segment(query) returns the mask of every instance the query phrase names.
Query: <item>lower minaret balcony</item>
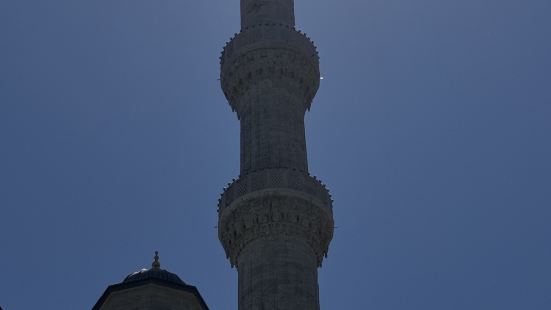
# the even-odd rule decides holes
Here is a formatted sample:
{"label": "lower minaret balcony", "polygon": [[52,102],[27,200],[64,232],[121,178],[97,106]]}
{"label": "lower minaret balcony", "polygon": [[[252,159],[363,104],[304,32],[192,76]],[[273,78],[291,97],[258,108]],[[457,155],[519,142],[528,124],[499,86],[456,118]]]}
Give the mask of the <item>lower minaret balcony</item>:
{"label": "lower minaret balcony", "polygon": [[296,239],[303,240],[310,248],[313,254],[313,258],[319,267],[327,254],[329,243],[333,235],[334,224],[333,220],[331,196],[323,184],[305,173],[297,170],[280,168],[278,169],[267,169],[251,173],[235,181],[226,188],[219,202],[219,238],[223,245],[232,265],[239,267],[241,252],[254,241],[268,238],[272,240]]}

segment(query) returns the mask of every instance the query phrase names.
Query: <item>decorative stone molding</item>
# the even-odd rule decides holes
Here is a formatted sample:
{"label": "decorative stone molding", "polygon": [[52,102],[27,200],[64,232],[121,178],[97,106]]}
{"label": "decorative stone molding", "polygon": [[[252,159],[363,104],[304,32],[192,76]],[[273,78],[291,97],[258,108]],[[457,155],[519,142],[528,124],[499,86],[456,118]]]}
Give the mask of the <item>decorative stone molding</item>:
{"label": "decorative stone molding", "polygon": [[310,244],[320,267],[324,256],[327,256],[328,247],[333,235],[334,225],[331,210],[323,206],[320,201],[309,195],[298,191],[286,189],[267,189],[247,194],[220,211],[219,218],[219,237],[232,266],[239,268],[239,254],[251,241],[261,238],[302,238]]}
{"label": "decorative stone molding", "polygon": [[[228,42],[221,55],[221,85],[225,95],[234,111],[237,111],[238,117],[240,112],[240,98],[245,94],[253,90],[262,92],[271,89],[276,89],[289,93],[304,105],[305,109],[309,109],[312,101],[319,87],[320,78],[319,65],[319,58],[315,46],[311,40],[300,32],[289,26],[272,24],[266,24],[246,28]],[[269,79],[268,85],[264,82]]]}
{"label": "decorative stone molding", "polygon": [[266,23],[243,28],[239,33],[235,33],[233,37],[228,41],[223,49],[220,59],[220,64],[223,66],[237,56],[241,53],[261,47],[278,48],[280,47],[285,48],[295,49],[310,57],[315,63],[319,64],[319,56],[315,44],[306,34],[292,26],[282,24]]}
{"label": "decorative stone molding", "polygon": [[272,169],[266,169],[252,172],[240,178],[232,180],[224,190],[218,202],[218,212],[221,212],[235,201],[250,193],[266,189],[290,189],[305,193],[315,198],[321,202],[319,206],[331,212],[332,208],[332,198],[325,184],[316,178],[309,175],[308,173],[294,169],[280,168],[274,168]]}

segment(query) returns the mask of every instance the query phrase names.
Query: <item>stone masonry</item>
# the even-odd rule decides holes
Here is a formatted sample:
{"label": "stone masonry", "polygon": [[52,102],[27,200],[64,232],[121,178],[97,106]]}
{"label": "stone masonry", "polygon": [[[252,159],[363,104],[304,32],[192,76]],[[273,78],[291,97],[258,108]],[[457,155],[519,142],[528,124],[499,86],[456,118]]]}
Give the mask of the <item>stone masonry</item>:
{"label": "stone masonry", "polygon": [[333,235],[332,199],[324,184],[309,174],[305,139],[304,114],[309,108],[318,89],[320,80],[318,53],[313,43],[306,35],[295,29],[294,0],[241,0],[241,31],[226,44],[221,57],[221,86],[232,110],[236,112],[241,125],[240,176],[225,188],[218,205],[219,219],[219,238],[232,265],[238,269],[239,310],[282,310],[293,309],[314,310],[320,308],[317,269],[321,264]]}

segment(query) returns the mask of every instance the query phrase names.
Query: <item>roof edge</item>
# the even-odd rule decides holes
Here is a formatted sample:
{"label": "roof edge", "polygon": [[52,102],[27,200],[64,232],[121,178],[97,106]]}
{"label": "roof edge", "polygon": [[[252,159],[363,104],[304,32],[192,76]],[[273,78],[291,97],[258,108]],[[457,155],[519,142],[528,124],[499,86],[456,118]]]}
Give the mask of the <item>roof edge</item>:
{"label": "roof edge", "polygon": [[191,293],[196,296],[203,309],[210,310],[196,287],[191,285],[183,284],[179,284],[154,278],[150,278],[131,282],[126,282],[111,285],[107,288],[99,299],[93,307],[92,310],[99,310],[105,302],[110,294],[119,291],[132,288],[137,287],[148,284],[154,284],[179,290]]}

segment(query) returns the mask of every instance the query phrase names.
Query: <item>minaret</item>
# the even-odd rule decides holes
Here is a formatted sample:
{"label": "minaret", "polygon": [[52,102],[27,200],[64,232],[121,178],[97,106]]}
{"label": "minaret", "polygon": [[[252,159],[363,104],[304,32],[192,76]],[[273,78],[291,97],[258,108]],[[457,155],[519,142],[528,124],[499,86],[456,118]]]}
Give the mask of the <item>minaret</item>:
{"label": "minaret", "polygon": [[332,199],[326,187],[308,172],[304,122],[305,111],[309,109],[320,83],[319,58],[314,44],[306,35],[295,29],[294,0],[241,0],[241,29],[224,48],[221,58],[221,86],[232,108],[237,114],[241,127],[240,176],[225,188],[218,205],[219,219],[219,238],[232,265],[238,269],[239,310],[282,310],[291,309],[312,310],[320,308],[317,269],[326,255],[333,233]]}

